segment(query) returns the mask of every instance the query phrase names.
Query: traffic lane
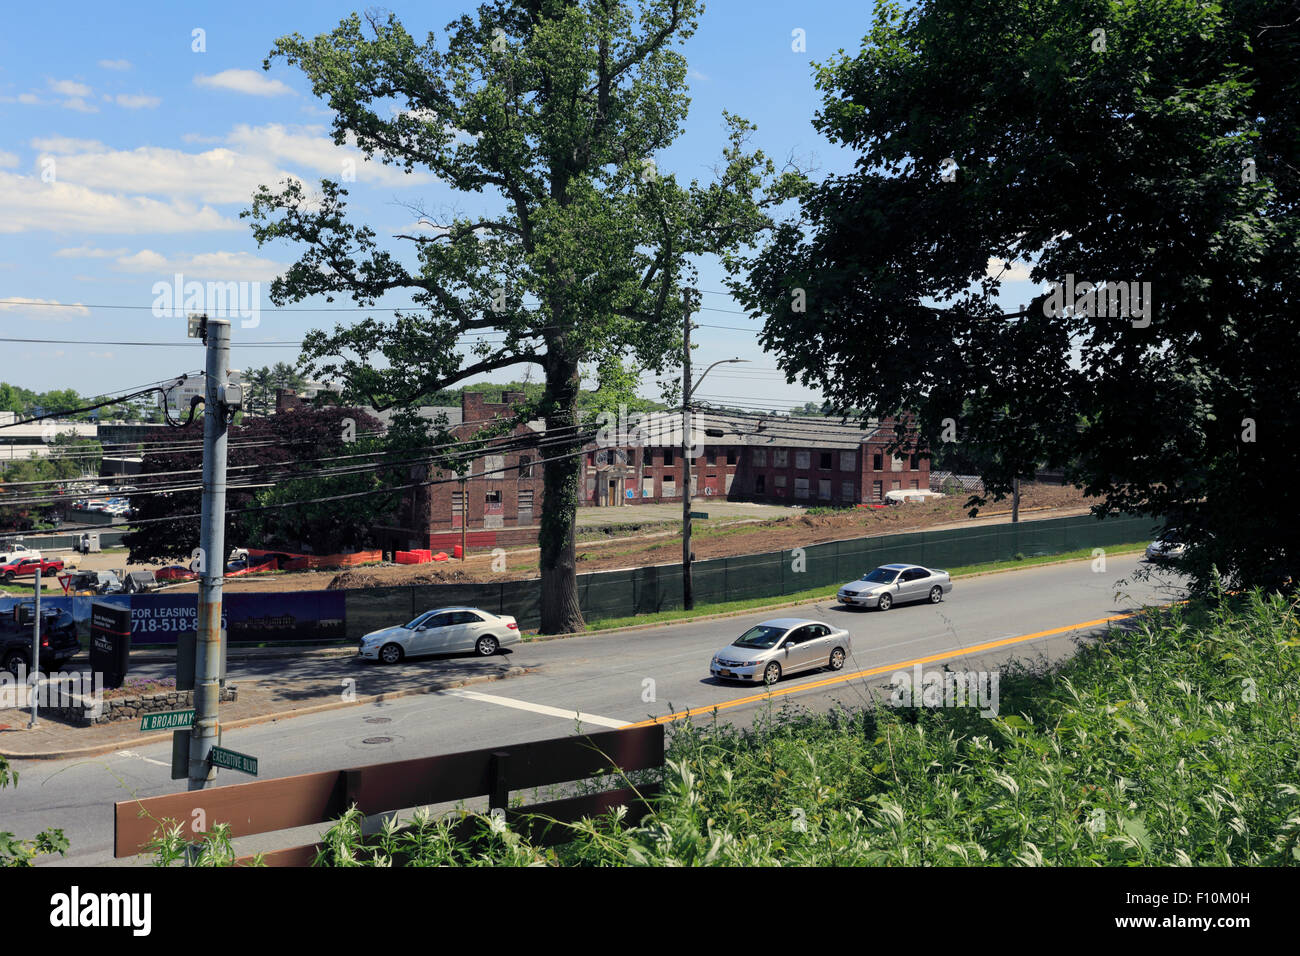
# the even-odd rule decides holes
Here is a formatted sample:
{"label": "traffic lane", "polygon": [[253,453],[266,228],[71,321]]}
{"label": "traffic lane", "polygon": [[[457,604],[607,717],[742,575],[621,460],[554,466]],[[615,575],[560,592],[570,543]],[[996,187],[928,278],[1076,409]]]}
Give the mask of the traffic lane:
{"label": "traffic lane", "polygon": [[[751,625],[776,617],[811,617],[843,627],[853,636],[853,649],[844,669],[845,674],[945,651],[955,651],[1006,638],[1087,622],[1152,604],[1164,604],[1184,596],[1176,581],[1166,574],[1146,582],[1130,580],[1141,564],[1136,560],[1111,559],[1107,574],[1094,574],[1086,561],[974,578],[957,586],[940,605],[903,605],[885,612],[850,609],[825,601],[780,610],[643,631],[523,645],[517,657],[534,671],[500,685],[500,693],[551,706],[581,707],[592,714],[629,717],[630,722],[752,694],[760,684],[719,683],[707,672],[710,657]],[[829,676],[828,671],[788,676],[779,686],[800,685]]]}

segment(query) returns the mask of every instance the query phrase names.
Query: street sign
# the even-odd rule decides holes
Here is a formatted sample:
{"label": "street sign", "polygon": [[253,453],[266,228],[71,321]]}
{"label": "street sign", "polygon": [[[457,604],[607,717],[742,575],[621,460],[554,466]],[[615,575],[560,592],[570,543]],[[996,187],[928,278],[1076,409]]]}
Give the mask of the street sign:
{"label": "street sign", "polygon": [[213,747],[210,752],[213,766],[220,768],[229,769],[255,776],[258,775],[258,758],[219,747]]}
{"label": "street sign", "polygon": [[689,516],[693,519],[706,519],[710,516],[705,512],[696,512],[692,511]]}
{"label": "street sign", "polygon": [[195,713],[193,709],[169,712],[161,712],[142,715],[140,731],[146,731],[187,728],[192,725]]}

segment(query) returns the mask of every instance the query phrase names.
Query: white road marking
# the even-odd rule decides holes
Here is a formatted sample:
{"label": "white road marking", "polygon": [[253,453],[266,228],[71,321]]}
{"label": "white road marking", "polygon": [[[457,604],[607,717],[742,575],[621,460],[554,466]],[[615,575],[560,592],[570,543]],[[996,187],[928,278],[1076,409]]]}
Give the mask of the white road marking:
{"label": "white road marking", "polygon": [[450,695],[563,719],[613,728],[621,728],[627,725],[628,721],[593,715],[573,710],[567,710],[469,690],[451,690],[444,692]]}
{"label": "white road marking", "polygon": [[131,757],[145,761],[158,766],[170,768],[170,764],[137,754],[130,750],[122,750],[115,753],[119,756]]}

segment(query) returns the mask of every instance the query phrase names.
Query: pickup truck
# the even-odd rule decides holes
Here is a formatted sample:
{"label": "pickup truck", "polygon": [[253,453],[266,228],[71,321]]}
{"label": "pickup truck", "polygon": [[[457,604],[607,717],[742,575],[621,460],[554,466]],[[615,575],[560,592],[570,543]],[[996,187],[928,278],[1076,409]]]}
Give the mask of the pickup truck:
{"label": "pickup truck", "polygon": [[5,544],[0,546],[0,567],[20,558],[38,558],[42,556],[39,550],[29,548],[22,544]]}
{"label": "pickup truck", "polygon": [[[0,615],[0,665],[18,677],[20,667],[31,670],[31,647],[35,618],[35,609],[32,603],[19,603],[9,612]],[[71,614],[65,610],[42,607],[40,666],[46,673],[59,670],[81,650],[75,622]]]}
{"label": "pickup truck", "polygon": [[34,577],[38,566],[42,576],[50,576],[64,569],[64,562],[59,559],[46,559],[38,555],[34,557],[19,557],[5,564],[0,564],[0,578],[6,583],[12,583],[17,577]]}

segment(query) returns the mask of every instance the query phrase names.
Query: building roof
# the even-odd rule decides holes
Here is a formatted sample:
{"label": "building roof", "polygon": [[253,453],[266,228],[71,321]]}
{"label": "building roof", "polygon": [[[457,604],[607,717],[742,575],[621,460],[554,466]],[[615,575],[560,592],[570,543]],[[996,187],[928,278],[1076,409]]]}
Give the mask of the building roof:
{"label": "building roof", "polygon": [[[793,447],[855,450],[863,441],[876,437],[881,431],[880,422],[873,420],[863,427],[855,422],[820,416],[751,415],[706,411],[691,414],[691,445],[708,445],[717,447],[738,446],[759,448],[774,447]],[[681,414],[677,412],[650,412],[636,416],[630,413],[623,428],[627,441],[615,440],[615,444],[638,444],[636,432],[640,432],[641,444],[652,446],[681,446]],[[721,430],[722,437],[706,435],[706,430]],[[612,433],[619,426],[611,420],[609,427]]]}

